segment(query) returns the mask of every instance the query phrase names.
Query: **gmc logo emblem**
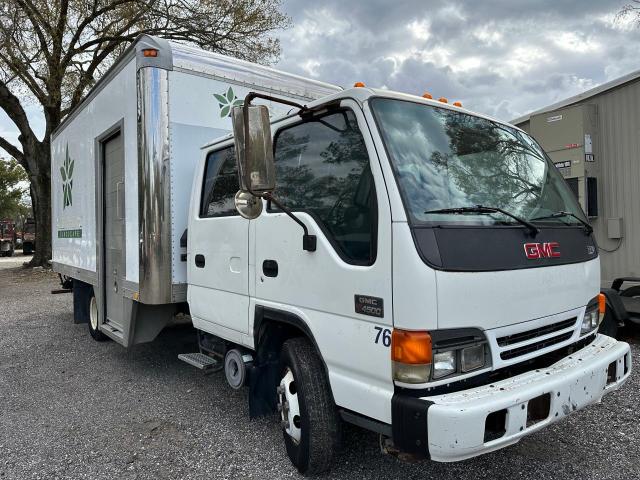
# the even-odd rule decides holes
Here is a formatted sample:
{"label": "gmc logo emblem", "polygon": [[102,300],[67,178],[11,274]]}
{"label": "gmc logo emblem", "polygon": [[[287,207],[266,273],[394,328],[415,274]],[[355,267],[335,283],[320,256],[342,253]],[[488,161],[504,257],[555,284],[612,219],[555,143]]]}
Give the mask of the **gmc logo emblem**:
{"label": "gmc logo emblem", "polygon": [[562,256],[559,251],[559,242],[546,242],[544,243],[524,243],[525,256],[529,259],[553,258]]}

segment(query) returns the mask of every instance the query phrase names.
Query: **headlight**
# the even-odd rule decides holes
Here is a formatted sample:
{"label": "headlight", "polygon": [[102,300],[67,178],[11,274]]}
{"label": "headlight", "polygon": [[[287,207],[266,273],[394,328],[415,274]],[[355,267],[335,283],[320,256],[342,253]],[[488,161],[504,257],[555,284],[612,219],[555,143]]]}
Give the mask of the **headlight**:
{"label": "headlight", "polygon": [[581,329],[581,335],[587,334],[591,332],[597,328],[599,324],[600,318],[598,307],[598,305],[588,307],[583,318]]}
{"label": "headlight", "polygon": [[461,356],[461,370],[465,373],[482,367],[485,363],[485,344],[481,344],[462,349]]}
{"label": "headlight", "polygon": [[603,318],[606,311],[606,299],[605,295],[601,293],[589,302],[586,308],[581,327],[581,335],[587,334],[597,329]]}
{"label": "headlight", "polygon": [[441,378],[450,374],[456,372],[457,368],[456,361],[456,350],[451,350],[434,354],[433,359],[433,378],[436,379]]}
{"label": "headlight", "polygon": [[483,332],[476,328],[461,328],[426,331],[410,331],[394,329],[392,333],[391,350],[393,379],[402,383],[419,384],[465,374],[472,371],[479,370],[489,365],[491,357],[488,353],[487,340]]}

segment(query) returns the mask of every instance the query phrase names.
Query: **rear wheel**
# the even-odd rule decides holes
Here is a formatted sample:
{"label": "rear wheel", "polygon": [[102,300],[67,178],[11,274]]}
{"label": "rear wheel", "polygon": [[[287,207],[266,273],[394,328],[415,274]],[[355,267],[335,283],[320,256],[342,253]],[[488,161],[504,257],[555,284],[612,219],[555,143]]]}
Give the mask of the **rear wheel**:
{"label": "rear wheel", "polygon": [[281,379],[277,391],[278,408],[280,412],[284,439],[288,456],[301,473],[308,474],[320,473],[329,469],[339,446],[341,433],[340,421],[321,360],[312,344],[305,338],[300,337],[287,340],[284,344],[281,353]]}
{"label": "rear wheel", "polygon": [[90,333],[93,339],[97,341],[104,341],[109,338],[99,330],[99,323],[98,304],[95,295],[92,293],[89,300],[88,313],[89,311],[89,320],[88,324]]}

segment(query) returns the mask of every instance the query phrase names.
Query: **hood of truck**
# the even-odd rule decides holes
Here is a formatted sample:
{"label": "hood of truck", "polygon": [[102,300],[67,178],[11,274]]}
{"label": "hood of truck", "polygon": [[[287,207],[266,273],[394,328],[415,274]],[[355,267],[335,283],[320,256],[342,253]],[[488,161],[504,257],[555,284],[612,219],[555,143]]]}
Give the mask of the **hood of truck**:
{"label": "hood of truck", "polygon": [[460,272],[436,271],[438,324],[439,328],[477,327],[485,330],[511,325],[561,313],[584,306],[599,293],[600,277],[599,257],[586,262],[536,268],[487,272]]}

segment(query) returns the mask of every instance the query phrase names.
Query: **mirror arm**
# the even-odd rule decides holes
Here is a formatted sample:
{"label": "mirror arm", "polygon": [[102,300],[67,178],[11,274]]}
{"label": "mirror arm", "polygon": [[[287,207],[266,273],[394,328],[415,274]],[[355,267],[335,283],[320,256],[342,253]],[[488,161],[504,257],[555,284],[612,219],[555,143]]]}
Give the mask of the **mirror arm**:
{"label": "mirror arm", "polygon": [[[304,232],[303,239],[303,250],[312,252],[316,251],[317,243],[317,236],[309,234],[307,226],[286,207],[279,202],[270,192],[259,194],[251,190],[250,186],[250,182],[246,182],[249,193],[256,197],[261,197],[272,202],[281,210],[302,227]],[[249,131],[249,107],[253,98],[260,98],[292,106],[298,108],[303,112],[307,110],[306,106],[288,100],[270,96],[255,92],[250,92],[245,98],[243,106],[243,114],[245,153],[249,152],[250,142],[249,135],[245,134]],[[242,171],[239,173],[244,177],[244,172]]]}
{"label": "mirror arm", "polygon": [[304,232],[303,237],[303,250],[312,252],[316,251],[317,243],[317,236],[308,234],[308,229],[306,225],[286,207],[279,202],[272,194],[268,192],[262,195],[263,198],[274,203],[277,207],[290,217],[293,220],[301,226]]}

